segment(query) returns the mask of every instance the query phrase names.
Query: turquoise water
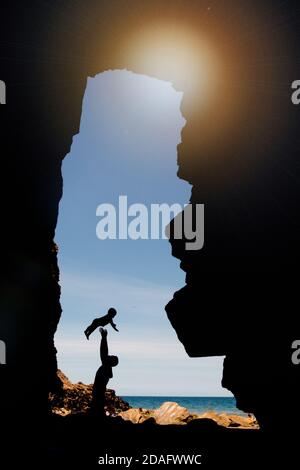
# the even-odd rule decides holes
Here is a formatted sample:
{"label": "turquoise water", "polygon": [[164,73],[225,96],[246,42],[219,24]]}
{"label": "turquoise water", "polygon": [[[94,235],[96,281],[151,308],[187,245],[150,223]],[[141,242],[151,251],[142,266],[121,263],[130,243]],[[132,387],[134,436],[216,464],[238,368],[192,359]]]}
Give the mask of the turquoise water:
{"label": "turquoise water", "polygon": [[191,413],[201,414],[210,411],[214,411],[217,413],[223,413],[244,415],[244,413],[236,408],[236,403],[234,397],[182,397],[160,396],[123,396],[122,398],[129,403],[131,407],[136,408],[156,409],[160,407],[163,403],[168,401],[175,402],[188,409]]}

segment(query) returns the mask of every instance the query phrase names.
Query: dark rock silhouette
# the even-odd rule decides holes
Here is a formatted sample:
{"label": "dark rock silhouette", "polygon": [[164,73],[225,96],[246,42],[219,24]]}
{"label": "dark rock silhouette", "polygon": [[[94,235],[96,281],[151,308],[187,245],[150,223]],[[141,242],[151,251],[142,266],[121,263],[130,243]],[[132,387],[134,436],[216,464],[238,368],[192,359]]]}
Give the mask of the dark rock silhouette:
{"label": "dark rock silhouette", "polygon": [[[299,111],[290,101],[290,83],[298,77],[299,2],[295,0],[264,2],[249,2],[229,0],[215,7],[213,16],[207,12],[206,3],[189,0],[168,2],[155,0],[141,2],[126,2],[86,1],[61,9],[61,2],[54,0],[50,2],[2,2],[0,20],[0,79],[6,82],[7,104],[0,106],[2,160],[2,171],[1,290],[0,338],[7,343],[7,365],[0,367],[0,405],[2,415],[32,417],[33,404],[39,419],[48,413],[48,392],[58,390],[56,354],[53,339],[61,313],[56,252],[53,242],[59,203],[62,194],[61,161],[69,151],[73,135],[78,133],[82,101],[87,77],[108,69],[128,67],[137,73],[153,73],[141,65],[128,64],[125,53],[119,53],[119,46],[132,30],[158,18],[179,18],[215,40],[225,61],[229,56],[232,90],[244,99],[232,112],[229,90],[222,90],[223,99],[205,117],[188,109],[189,98],[184,98],[182,110],[187,122],[178,156],[179,176],[193,183],[192,203],[205,203],[205,248],[199,252],[186,252],[182,243],[172,240],[172,253],[181,260],[181,268],[187,273],[186,286],[176,294],[166,308],[170,320],[190,356],[226,355],[223,384],[233,392],[241,409],[255,414],[264,429],[276,429],[278,403],[284,403],[286,416],[285,429],[299,421],[299,369],[290,362],[291,346],[296,334],[299,245]],[[232,127],[226,130],[226,138],[220,138],[218,125],[221,114],[233,112]],[[195,442],[188,426],[184,436],[173,440]],[[59,425],[69,427],[70,420]],[[210,138],[216,145],[207,145]],[[163,75],[157,78],[173,80]],[[226,453],[233,449],[229,444]]]}

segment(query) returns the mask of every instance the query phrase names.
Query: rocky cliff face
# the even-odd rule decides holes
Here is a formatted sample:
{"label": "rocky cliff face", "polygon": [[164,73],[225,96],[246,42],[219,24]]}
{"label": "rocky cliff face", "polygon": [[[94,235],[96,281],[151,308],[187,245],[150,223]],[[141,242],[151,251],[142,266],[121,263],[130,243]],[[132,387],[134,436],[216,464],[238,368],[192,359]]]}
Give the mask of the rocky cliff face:
{"label": "rocky cliff face", "polygon": [[[54,413],[63,416],[76,413],[88,413],[90,408],[92,397],[92,392],[93,384],[83,384],[81,381],[75,384],[70,381],[62,371],[58,370],[57,375],[60,386],[55,392],[51,393],[49,397],[51,410]],[[105,411],[108,416],[115,416],[119,413],[129,410],[129,404],[116,395],[114,390],[107,389],[106,394],[106,400]]]}
{"label": "rocky cliff face", "polygon": [[[233,132],[209,153],[206,143],[207,132],[215,132],[214,141],[220,140],[215,128],[221,108],[216,105],[206,130],[200,114],[190,113],[187,100],[183,101],[183,113],[188,122],[179,151],[179,176],[193,184],[191,202],[205,204],[205,248],[199,252],[187,252],[180,241],[172,240],[172,254],[179,258],[186,275],[186,285],[175,295],[166,308],[170,320],[190,356],[226,355],[223,385],[234,392],[239,407],[256,415],[262,424],[274,423],[276,408],[280,399],[296,413],[299,371],[290,361],[290,346],[296,334],[293,327],[297,302],[297,268],[299,257],[299,143],[298,139],[299,117],[295,108],[290,108],[290,82],[297,77],[297,51],[293,44],[299,43],[299,27],[289,19],[297,16],[297,1],[281,2],[268,2],[268,28],[262,32],[259,21],[252,23],[252,14],[245,14],[246,2],[226,1],[226,17],[229,7],[242,14],[238,29],[230,28],[230,40],[217,42],[242,46],[242,64],[233,81],[234,90],[239,90],[244,97],[242,114],[237,108],[236,119],[239,133]],[[159,11],[168,18],[172,13],[169,3],[153,0],[143,3],[143,13],[138,2],[132,2],[129,15],[126,2],[94,2],[83,2],[79,10],[61,9],[59,1],[46,2],[5,2],[1,5],[0,34],[1,79],[6,82],[7,104],[0,107],[1,129],[1,145],[6,148],[2,162],[2,215],[5,219],[1,232],[1,339],[7,343],[7,366],[1,367],[0,401],[3,413],[8,409],[25,414],[34,400],[36,409],[47,411],[48,392],[57,388],[56,359],[53,338],[61,313],[59,301],[58,270],[53,240],[62,190],[61,161],[69,151],[73,136],[78,133],[82,100],[87,76],[109,69],[129,66],[118,48],[135,26],[139,27]],[[271,57],[269,44],[278,23],[286,53],[283,70]],[[178,2],[177,15],[183,7],[184,17],[200,28],[202,15],[201,2]],[[220,8],[206,23],[210,31],[219,31],[217,38],[223,37],[226,27],[220,27],[225,12]],[[253,47],[253,34],[243,34],[256,28],[261,42],[259,61],[266,64],[256,76],[253,65],[258,50]],[[147,73],[140,64],[132,69],[138,73]],[[267,121],[263,112],[272,105],[272,110]],[[274,134],[275,122],[280,121],[280,130]],[[177,8],[177,1],[172,1],[172,8]],[[279,16],[275,23],[274,8]],[[171,80],[166,75],[157,78]],[[258,158],[260,165],[252,165]]]}

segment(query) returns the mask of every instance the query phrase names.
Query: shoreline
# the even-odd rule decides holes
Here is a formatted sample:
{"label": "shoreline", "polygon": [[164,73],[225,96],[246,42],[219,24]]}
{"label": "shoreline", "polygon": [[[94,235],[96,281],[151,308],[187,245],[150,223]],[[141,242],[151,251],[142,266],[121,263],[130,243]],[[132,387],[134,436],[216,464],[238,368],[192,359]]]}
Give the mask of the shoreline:
{"label": "shoreline", "polygon": [[129,421],[135,424],[140,424],[150,420],[160,425],[170,425],[174,424],[179,425],[185,425],[196,420],[211,420],[218,424],[219,426],[232,429],[247,429],[258,430],[259,426],[254,415],[243,415],[227,413],[225,412],[221,413],[211,410],[199,414],[190,412],[187,408],[181,406],[176,402],[164,402],[160,407],[155,409],[137,408],[131,408],[125,411],[122,411],[117,415],[126,421]]}
{"label": "shoreline", "polygon": [[182,395],[180,396],[172,395],[120,395],[121,398],[128,403],[131,408],[144,409],[153,411],[158,408],[166,402],[175,402],[180,406],[186,408],[191,414],[200,415],[209,412],[214,412],[218,414],[226,414],[247,417],[249,414],[241,410],[236,407],[236,399],[232,396],[188,396]]}
{"label": "shoreline", "polygon": [[[129,399],[134,397],[127,396],[121,397],[117,396],[114,390],[106,389],[106,402],[105,409],[106,415],[112,418],[117,418],[137,424],[147,422],[162,425],[185,425],[193,421],[198,421],[215,423],[221,427],[239,429],[259,429],[258,423],[253,415],[239,414],[234,412],[236,407],[232,408],[233,412],[214,410],[213,405],[215,401],[213,397],[207,397],[207,410],[206,406],[203,412],[194,412],[174,401],[177,397],[159,397],[161,404],[155,408],[145,407],[135,407],[123,399]],[[61,390],[56,394],[50,394],[49,399],[52,413],[64,417],[72,415],[89,413],[92,397],[92,384],[87,385],[80,382],[74,384],[59,370],[57,374],[61,384]],[[151,403],[151,397],[145,397],[150,399],[149,405]],[[200,399],[204,397],[197,397]]]}

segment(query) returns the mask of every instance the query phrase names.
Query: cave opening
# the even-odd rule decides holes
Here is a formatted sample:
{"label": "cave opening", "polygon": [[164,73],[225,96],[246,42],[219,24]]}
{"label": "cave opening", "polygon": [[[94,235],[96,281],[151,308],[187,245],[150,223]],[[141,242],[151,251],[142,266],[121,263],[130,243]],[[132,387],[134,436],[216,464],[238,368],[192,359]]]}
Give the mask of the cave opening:
{"label": "cave opening", "polygon": [[118,395],[128,398],[133,406],[142,403],[142,398],[175,399],[185,405],[183,398],[210,397],[216,401],[207,402],[207,406],[223,409],[225,399],[233,412],[237,412],[232,395],[221,387],[223,357],[189,358],[167,319],[164,308],[175,292],[185,284],[184,272],[180,270],[179,261],[172,257],[170,245],[166,239],[124,238],[100,240],[97,236],[97,209],[103,202],[117,208],[120,196],[127,197],[128,204],[143,204],[145,208],[152,204],[185,204],[189,202],[191,186],[177,177],[177,149],[185,122],[180,109],[183,94],[175,90],[172,83],[124,70],[110,70],[89,78],[84,96],[79,134],[74,137],[71,150],[63,162],[63,195],[60,206],[56,236],[59,252],[62,315],[55,341],[58,352],[59,367],[74,382],[92,383],[99,364],[99,331],[95,332],[88,342],[82,332],[94,317],[104,315],[109,307],[114,306],[118,312],[116,320],[120,333],[108,329],[110,353],[119,355],[120,362],[109,385]]}

